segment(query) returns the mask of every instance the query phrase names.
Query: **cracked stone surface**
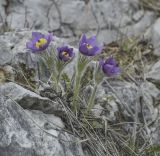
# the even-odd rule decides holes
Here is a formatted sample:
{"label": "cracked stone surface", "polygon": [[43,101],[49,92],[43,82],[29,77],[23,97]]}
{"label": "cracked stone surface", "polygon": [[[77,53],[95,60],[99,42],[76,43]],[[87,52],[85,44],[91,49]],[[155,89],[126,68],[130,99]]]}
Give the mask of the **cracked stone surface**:
{"label": "cracked stone surface", "polygon": [[[160,100],[160,91],[155,85],[148,81],[140,83],[140,86],[138,86],[133,83],[123,82],[118,81],[116,82],[108,82],[107,84],[105,81],[103,85],[99,87],[96,98],[96,104],[94,110],[93,108],[93,112],[97,115],[98,112],[101,116],[106,116],[108,120],[112,121],[113,122],[119,120],[119,116],[117,116],[118,111],[126,120],[131,121],[133,119],[132,115],[136,112],[140,115],[142,110],[143,110],[144,115],[147,122],[156,119],[156,118],[159,114],[157,105],[159,104]],[[98,107],[100,108],[101,112],[96,111],[97,106]],[[102,111],[103,110],[101,107],[105,108],[108,111]],[[139,115],[139,119],[141,122],[142,117],[140,116]],[[142,101],[139,99],[143,99]]]}
{"label": "cracked stone surface", "polygon": [[58,113],[62,112],[62,106],[60,104],[50,100],[48,98],[42,97],[33,92],[26,89],[14,83],[10,82],[11,83],[7,83],[1,86],[1,93],[2,95],[10,97],[13,100],[17,102],[25,109],[30,109],[44,111],[42,112],[49,114],[47,113],[52,113],[54,114],[55,112]]}
{"label": "cracked stone surface", "polygon": [[155,47],[154,53],[155,55],[160,56],[160,41],[159,43],[160,37],[160,28],[159,30],[160,24],[160,18],[158,18],[151,28],[150,32],[151,30],[151,35],[150,33],[151,37],[151,40],[152,38],[154,49]]}
{"label": "cracked stone surface", "polygon": [[[22,28],[39,29],[45,29],[53,32],[57,35],[61,37],[68,38],[71,42],[79,37],[83,33],[97,34],[99,41],[102,41],[106,43],[112,42],[122,35],[140,35],[139,33],[145,32],[148,27],[154,22],[155,18],[153,13],[149,11],[144,11],[140,9],[139,5],[138,0],[101,0],[68,0],[66,3],[66,0],[45,0],[47,1],[39,0],[34,1],[30,0],[13,0],[9,1],[5,0],[0,1],[0,15],[2,16],[3,21],[6,21],[7,25],[14,29]],[[2,24],[2,20],[0,20],[1,25]]]}
{"label": "cracked stone surface", "polygon": [[160,84],[160,60],[158,61],[153,65],[148,73],[146,73],[146,75],[147,79],[148,79],[158,84],[159,82]]}
{"label": "cracked stone surface", "polygon": [[[45,114],[40,111],[36,110],[30,110],[24,109],[20,106],[23,101],[23,97],[18,97],[22,99],[18,101],[14,99],[8,97],[17,93],[17,96],[20,92],[17,92],[14,84],[9,84],[4,86],[0,86],[0,133],[0,155],[3,156],[45,156],[43,155],[52,156],[82,156],[84,155],[80,144],[75,144],[72,142],[78,142],[79,140],[73,136],[63,131],[64,125],[60,118],[52,114]],[[6,89],[9,91],[8,85],[13,86],[10,88],[15,88],[14,93],[12,91],[7,95],[4,93]],[[37,96],[37,102],[42,101],[41,103],[45,102],[42,97],[39,96],[32,93],[33,96]],[[23,94],[23,89],[19,86]],[[31,102],[33,99],[31,96],[30,98]]]}

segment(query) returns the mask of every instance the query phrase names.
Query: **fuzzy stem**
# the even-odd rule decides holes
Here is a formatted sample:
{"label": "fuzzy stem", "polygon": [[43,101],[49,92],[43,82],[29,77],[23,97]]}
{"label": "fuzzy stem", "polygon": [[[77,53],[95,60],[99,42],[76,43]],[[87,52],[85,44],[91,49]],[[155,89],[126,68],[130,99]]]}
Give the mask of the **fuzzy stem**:
{"label": "fuzzy stem", "polygon": [[59,83],[58,76],[56,76],[55,81],[55,89],[57,93],[58,91],[58,85]]}
{"label": "fuzzy stem", "polygon": [[80,86],[81,74],[79,71],[75,77],[74,90],[73,88],[74,93],[73,98],[73,106],[74,112],[77,112],[77,106],[78,108],[77,100],[79,92]]}
{"label": "fuzzy stem", "polygon": [[86,66],[89,62],[88,58],[87,58],[84,56],[80,54],[78,56],[78,60],[76,65],[76,69],[75,73],[76,71],[75,75],[73,92],[74,96],[73,94],[73,109],[76,114],[77,111],[79,106],[77,100],[78,102],[78,98],[80,87],[81,78],[86,67]]}
{"label": "fuzzy stem", "polygon": [[94,90],[93,90],[88,103],[87,109],[85,113],[86,114],[90,112],[94,105],[95,97],[98,85],[97,84],[94,86]]}
{"label": "fuzzy stem", "polygon": [[78,101],[78,97],[80,88],[80,85],[82,74],[84,70],[86,63],[84,62],[82,63],[81,61],[83,56],[79,55],[78,54],[78,59],[76,67],[74,83],[73,94],[74,94],[73,97],[73,109],[75,113],[76,113],[78,109],[77,107],[79,107],[77,101]]}
{"label": "fuzzy stem", "polygon": [[57,72],[55,81],[56,83],[56,91],[58,92],[59,87],[59,83],[62,71],[63,68],[60,68]]}

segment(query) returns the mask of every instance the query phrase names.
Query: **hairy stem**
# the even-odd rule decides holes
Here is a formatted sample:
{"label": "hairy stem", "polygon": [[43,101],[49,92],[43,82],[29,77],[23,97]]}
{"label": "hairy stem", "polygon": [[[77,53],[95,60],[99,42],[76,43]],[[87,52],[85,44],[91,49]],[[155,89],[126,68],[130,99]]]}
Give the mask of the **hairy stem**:
{"label": "hairy stem", "polygon": [[77,106],[78,108],[77,100],[79,92],[80,87],[81,73],[78,72],[76,76],[75,75],[75,80],[73,92],[74,93],[73,98],[73,108],[76,113],[77,111]]}
{"label": "hairy stem", "polygon": [[80,85],[82,76],[87,65],[90,61],[89,59],[84,56],[80,54],[78,56],[78,60],[76,65],[75,76],[74,80],[73,93],[73,106],[72,104],[74,112],[76,113],[79,108],[78,99],[78,97],[80,89]]}
{"label": "hairy stem", "polygon": [[94,105],[95,97],[98,85],[96,84],[94,87],[94,89],[90,97],[88,104],[87,109],[85,113],[86,114],[90,112]]}

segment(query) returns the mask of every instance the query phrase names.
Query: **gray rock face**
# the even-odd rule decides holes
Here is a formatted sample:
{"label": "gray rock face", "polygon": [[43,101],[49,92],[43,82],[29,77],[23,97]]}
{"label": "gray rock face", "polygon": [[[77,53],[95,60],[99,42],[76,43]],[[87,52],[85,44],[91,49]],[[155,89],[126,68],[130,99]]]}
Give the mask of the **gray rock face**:
{"label": "gray rock face", "polygon": [[143,97],[143,99],[142,103],[143,107],[142,111],[145,117],[145,119],[148,124],[149,129],[147,130],[152,139],[153,144],[159,144],[160,142],[159,138],[158,136],[160,135],[159,130],[159,124],[160,126],[159,119],[159,111],[160,95],[160,91],[156,86],[151,83],[146,81],[146,82],[141,84],[142,93]]}
{"label": "gray rock face", "polygon": [[42,97],[33,92],[30,91],[14,83],[10,82],[11,83],[7,83],[1,86],[1,93],[2,95],[10,97],[10,98],[18,103],[25,109],[39,110],[44,112],[45,113],[55,113],[62,112],[62,106],[60,104],[50,100],[48,98]]}
{"label": "gray rock face", "polygon": [[159,44],[160,36],[160,29],[159,31],[160,23],[160,17],[159,20],[158,18],[152,27],[151,32],[152,33],[151,36],[154,48],[155,48],[154,53],[155,55],[160,56],[160,42]]}
{"label": "gray rock face", "polygon": [[[157,123],[159,118],[159,105],[158,107],[160,100],[160,90],[153,84],[147,81],[145,82],[141,82],[139,86],[135,85],[134,83],[122,82],[114,82],[110,81],[112,82],[107,82],[102,85],[104,86],[99,87],[97,94],[96,103],[95,107],[92,110],[95,115],[96,116],[100,116],[107,119],[108,121],[115,122],[119,122],[124,119],[125,121],[130,122],[137,122],[142,123],[145,118],[145,121],[148,125],[153,122],[156,121],[156,123],[152,125],[153,126],[147,129],[148,132],[152,137],[154,143],[158,143],[159,142],[156,138],[156,136],[160,134],[159,133],[157,129],[159,127],[159,123]],[[127,123],[125,128],[128,132],[129,131],[131,130],[133,125],[128,124],[128,126],[127,127]]]}
{"label": "gray rock face", "polygon": [[146,78],[156,83],[160,83],[160,61],[157,62],[152,66],[150,71],[147,73],[146,74]]}
{"label": "gray rock face", "polygon": [[[52,156],[83,156],[82,149],[80,144],[72,143],[78,141],[78,139],[63,131],[64,125],[60,118],[53,115],[44,114],[39,111],[31,111],[23,109],[19,104],[26,101],[21,96],[24,93],[21,87],[22,94],[20,95],[17,94],[21,92],[17,92],[18,88],[13,84],[8,84],[8,86],[0,86],[0,122],[0,155],[3,156],[45,156],[43,155]],[[37,95],[31,94],[36,97],[38,103],[38,97],[43,104],[43,99]],[[3,93],[9,90],[9,86],[12,91],[8,95],[8,96]],[[16,96],[16,92],[18,97],[22,99],[18,102],[14,100],[17,98],[11,96]],[[8,98],[10,96],[13,98]],[[30,104],[29,102],[28,100],[28,104]]]}
{"label": "gray rock face", "polygon": [[[143,111],[145,115],[145,120],[149,122],[149,121],[153,121],[156,120],[156,119],[159,115],[158,110],[159,112],[159,108],[156,106],[159,104],[160,100],[160,91],[155,85],[151,83],[146,81],[147,82],[142,83],[141,85],[141,89],[143,100],[142,102],[143,106]],[[156,124],[155,125],[156,127]]]}
{"label": "gray rock face", "polygon": [[[120,109],[120,111],[127,120],[133,119],[135,117],[133,117],[136,111],[138,114],[140,111],[140,103],[139,105],[138,100],[140,96],[141,95],[139,90],[137,86],[134,84],[126,82],[127,83],[121,82],[113,82],[109,83],[104,84],[105,92],[112,100],[108,100],[111,102],[109,102],[114,109],[112,109],[114,113],[118,110]],[[119,109],[117,109],[118,107]]]}
{"label": "gray rock face", "polygon": [[87,32],[97,34],[99,41],[106,42],[108,43],[118,38],[116,36],[129,35],[139,35],[147,29],[154,21],[154,14],[151,12],[141,10],[139,6],[138,0],[118,0],[120,1],[114,0],[97,0],[90,0],[86,1],[78,0],[57,0],[53,1],[45,0],[47,1],[39,0],[34,1],[30,0],[25,0],[21,1],[17,0],[7,1],[8,0],[3,0],[0,4],[2,18],[6,20],[8,25],[13,29],[22,28],[47,29],[46,30],[54,31],[57,34],[62,37],[69,38],[77,38],[83,32]]}
{"label": "gray rock face", "polygon": [[0,28],[2,28],[4,21],[5,23],[6,15],[5,8],[7,4],[6,0],[1,0],[0,3]]}
{"label": "gray rock face", "polygon": [[16,32],[14,33],[7,33],[3,35],[0,36],[0,42],[4,44],[2,44],[2,49],[0,50],[1,56],[0,61],[1,59],[0,64],[1,66],[8,65],[15,65],[19,62],[25,63],[26,64],[27,59],[26,55],[27,57],[26,43],[28,37],[28,40],[31,36],[28,34],[24,32],[20,33]]}
{"label": "gray rock face", "polygon": [[160,23],[160,18],[157,18],[153,24],[149,27],[148,28],[145,34],[144,33],[144,38],[148,39],[146,40],[151,40],[151,41],[153,45],[154,51],[154,55],[159,57],[160,55],[160,42],[159,44],[160,36],[160,29],[159,31]]}
{"label": "gray rock face", "polygon": [[1,47],[0,54],[1,52],[1,56],[0,60],[1,58],[0,64],[1,66],[5,64],[10,64],[10,63],[12,59],[12,55],[10,46],[6,44],[8,43],[1,41],[0,40]]}

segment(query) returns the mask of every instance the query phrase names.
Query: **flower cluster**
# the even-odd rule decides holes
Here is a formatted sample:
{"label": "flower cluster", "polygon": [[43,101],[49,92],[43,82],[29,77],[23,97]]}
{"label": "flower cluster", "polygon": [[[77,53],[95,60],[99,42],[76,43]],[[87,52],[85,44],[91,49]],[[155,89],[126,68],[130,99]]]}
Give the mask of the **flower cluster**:
{"label": "flower cluster", "polygon": [[[32,51],[33,53],[40,52],[46,50],[53,38],[52,34],[48,33],[50,34],[45,35],[38,32],[32,32],[32,37],[31,41],[27,42],[26,47]],[[81,37],[79,44],[79,51],[82,55],[87,56],[94,56],[100,53],[101,53],[103,46],[100,46],[97,42],[96,36],[93,36],[89,38],[88,39],[84,33]],[[111,76],[116,75],[120,73],[120,69],[118,65],[111,55],[108,59],[104,60],[100,60],[100,67],[101,67],[103,72],[108,76]],[[75,53],[73,50],[73,49],[66,45],[64,45],[62,46],[57,48],[57,58],[61,61],[67,62],[68,61],[73,59],[75,55]]]}
{"label": "flower cluster", "polygon": [[[56,53],[52,50],[47,50],[48,47],[51,42],[54,39],[51,33],[45,35],[38,32],[32,32],[32,37],[31,41],[27,42],[26,45],[27,49],[29,49],[34,53],[40,53],[44,51],[47,51],[43,54],[47,54],[45,58],[42,57],[42,59],[46,64],[48,68],[50,73],[50,77],[49,80],[51,79],[57,92],[58,92],[61,87],[61,78],[62,72],[65,66],[75,57],[75,53],[73,48],[72,48],[67,45],[63,45],[56,48]],[[86,67],[92,59],[91,58],[102,52],[103,46],[99,45],[97,42],[96,36],[93,36],[89,38],[87,38],[85,34],[83,34],[80,39],[79,44],[79,56],[77,62],[75,66],[76,68],[73,79],[73,85],[72,92],[73,90],[72,107],[73,108],[75,113],[79,110],[79,105],[78,101],[81,88],[81,79],[83,76],[84,72],[86,69]],[[90,97],[87,101],[88,101],[88,105],[86,111],[86,113],[90,111],[93,107],[96,93],[97,87],[102,81],[103,77],[104,76],[99,73],[103,73],[106,75],[110,77],[111,76],[117,75],[120,73],[120,69],[117,63],[113,58],[111,55],[110,57],[105,60],[100,60],[97,64],[96,62],[96,67],[94,71],[93,78],[95,83],[94,85],[94,89]],[[68,81],[72,82],[72,79]]]}

